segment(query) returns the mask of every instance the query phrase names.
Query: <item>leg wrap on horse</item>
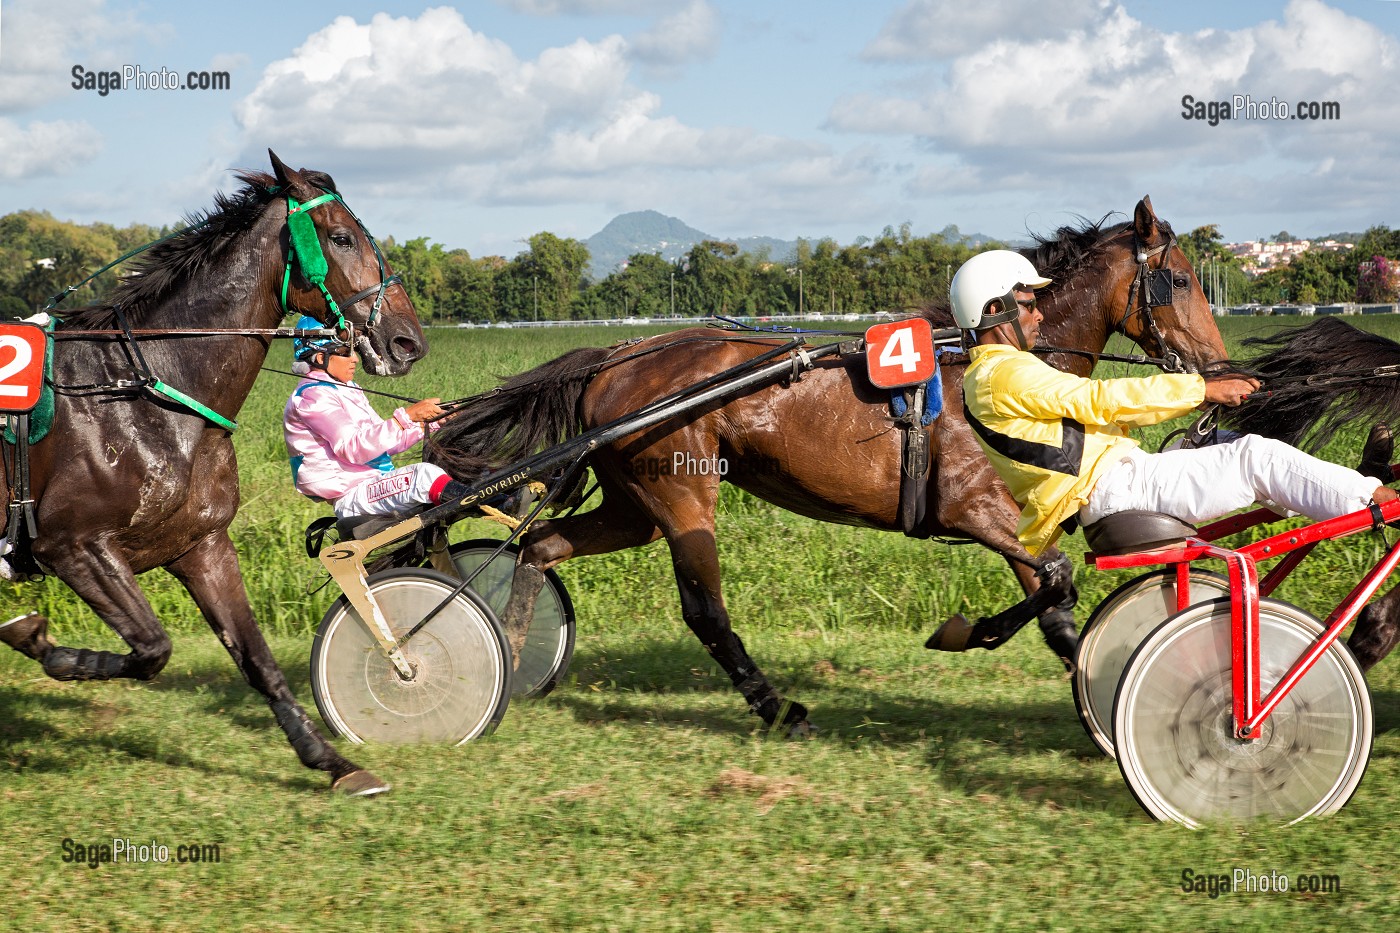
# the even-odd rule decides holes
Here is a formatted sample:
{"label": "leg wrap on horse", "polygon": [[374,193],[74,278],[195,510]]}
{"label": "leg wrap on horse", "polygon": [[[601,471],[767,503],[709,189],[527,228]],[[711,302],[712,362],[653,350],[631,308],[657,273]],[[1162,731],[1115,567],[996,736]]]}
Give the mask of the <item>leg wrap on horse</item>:
{"label": "leg wrap on horse", "polygon": [[79,681],[110,680],[124,675],[128,656],[105,651],[96,651],[84,648],[56,647],[47,651],[43,658],[43,668],[49,677],[62,681]]}
{"label": "leg wrap on horse", "polygon": [[1076,600],[1068,558],[1062,555],[1054,560],[1046,563],[1036,572],[1041,584],[1035,593],[1000,613],[971,624],[960,614],[953,616],[929,637],[925,646],[931,649],[957,652],[979,647],[993,650],[1006,642],[1032,619],[1068,605],[1072,606]]}
{"label": "leg wrap on horse", "polygon": [[1073,614],[1065,609],[1057,607],[1043,614],[1040,618],[1039,624],[1047,644],[1056,654],[1065,666],[1067,671],[1073,672],[1078,642],[1078,634]]}
{"label": "leg wrap on horse", "polygon": [[342,773],[355,770],[354,766],[338,755],[310,721],[303,710],[293,700],[275,701],[270,704],[279,725],[283,730],[301,762],[308,768],[331,772],[334,777]]}
{"label": "leg wrap on horse", "polygon": [[770,726],[775,724],[790,725],[805,721],[808,715],[808,709],[802,704],[784,699],[761,672],[755,669],[746,675],[740,670],[731,675],[731,680],[747,702],[751,713],[758,715]]}

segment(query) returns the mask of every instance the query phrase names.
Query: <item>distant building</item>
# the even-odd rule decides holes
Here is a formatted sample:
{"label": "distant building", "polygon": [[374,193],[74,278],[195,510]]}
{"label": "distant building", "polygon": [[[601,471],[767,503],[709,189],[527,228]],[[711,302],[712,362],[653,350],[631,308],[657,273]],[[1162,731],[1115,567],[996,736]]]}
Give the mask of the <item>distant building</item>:
{"label": "distant building", "polygon": [[1238,259],[1245,274],[1253,277],[1278,266],[1290,263],[1294,257],[1310,250],[1322,250],[1333,251],[1354,249],[1354,244],[1329,239],[1324,241],[1299,240],[1286,242],[1252,241],[1225,244],[1225,248]]}

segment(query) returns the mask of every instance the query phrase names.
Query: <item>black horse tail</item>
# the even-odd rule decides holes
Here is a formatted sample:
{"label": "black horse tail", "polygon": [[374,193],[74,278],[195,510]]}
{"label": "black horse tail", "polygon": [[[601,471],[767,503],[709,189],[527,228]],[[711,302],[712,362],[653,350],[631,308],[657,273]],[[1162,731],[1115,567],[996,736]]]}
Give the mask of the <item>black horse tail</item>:
{"label": "black horse tail", "polygon": [[[1271,349],[1242,363],[1263,380],[1262,390],[1241,406],[1222,414],[1222,423],[1237,430],[1272,437],[1316,452],[1344,425],[1394,419],[1400,410],[1400,378],[1365,375],[1378,367],[1400,365],[1400,343],[1358,329],[1337,318],[1325,317],[1308,326],[1290,329],[1273,336],[1246,339],[1245,344]],[[1313,376],[1312,385],[1303,380]]]}
{"label": "black horse tail", "polygon": [[497,389],[444,420],[442,428],[432,435],[425,446],[425,461],[439,465],[459,481],[470,482],[490,471],[524,459],[575,434],[581,421],[580,403],[587,384],[614,352],[611,348],[590,347],[573,350],[530,371],[503,380]]}

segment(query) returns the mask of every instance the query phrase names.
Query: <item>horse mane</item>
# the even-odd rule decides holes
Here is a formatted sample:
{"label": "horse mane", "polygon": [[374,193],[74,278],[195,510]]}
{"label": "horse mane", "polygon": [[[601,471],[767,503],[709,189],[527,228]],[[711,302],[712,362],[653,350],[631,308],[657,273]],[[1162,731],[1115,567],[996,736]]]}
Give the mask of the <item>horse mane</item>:
{"label": "horse mane", "polygon": [[[1110,212],[1095,222],[1080,216],[1078,225],[1062,225],[1049,237],[1033,234],[1035,245],[1018,251],[1034,265],[1041,275],[1061,283],[1076,275],[1083,265],[1097,257],[1103,247],[1131,226],[1128,221],[1105,227],[1106,222],[1117,212]],[[1167,221],[1157,219],[1158,229],[1169,237],[1175,235]]]}
{"label": "horse mane", "polygon": [[[262,171],[242,170],[235,173],[244,186],[233,194],[215,193],[213,208],[184,216],[185,230],[139,254],[108,300],[68,311],[56,310],[52,312],[60,321],[60,328],[106,329],[117,326],[115,311],[119,306],[130,323],[140,322],[144,310],[160,303],[180,284],[220,257],[239,235],[251,229],[275,195],[277,183],[273,176]],[[327,191],[335,191],[334,181],[327,173],[308,171],[302,174],[309,183]]]}
{"label": "horse mane", "polygon": [[[1083,266],[1097,257],[1104,247],[1131,225],[1128,221],[1104,227],[1115,212],[1110,212],[1095,222],[1081,216],[1078,224],[1060,226],[1049,237],[1031,233],[1036,245],[1017,250],[1030,261],[1042,275],[1055,281],[1047,289],[1052,291],[1058,286],[1079,273]],[[935,328],[956,327],[947,296],[938,296],[917,309],[917,314],[929,320]],[[1159,219],[1157,223],[1160,230],[1168,236],[1173,236],[1173,231],[1167,222]]]}
{"label": "horse mane", "polygon": [[1268,396],[1222,413],[1222,423],[1235,429],[1279,439],[1314,452],[1324,446],[1346,424],[1393,419],[1400,408],[1400,379],[1393,377],[1359,378],[1327,384],[1307,384],[1299,377],[1336,375],[1400,364],[1400,344],[1379,335],[1360,330],[1338,318],[1324,317],[1304,327],[1290,328],[1272,336],[1247,338],[1244,344],[1266,349],[1262,354],[1243,360],[1243,366],[1261,378]]}

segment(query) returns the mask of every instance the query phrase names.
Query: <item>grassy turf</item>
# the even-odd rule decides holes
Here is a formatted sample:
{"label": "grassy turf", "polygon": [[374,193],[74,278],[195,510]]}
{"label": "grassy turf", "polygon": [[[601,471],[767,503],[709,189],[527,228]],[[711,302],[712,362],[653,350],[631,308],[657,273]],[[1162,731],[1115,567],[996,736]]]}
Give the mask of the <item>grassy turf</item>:
{"label": "grassy turf", "polygon": [[[1065,676],[1032,629],[998,652],[951,656],[924,651],[921,639],[952,610],[978,614],[1009,604],[1017,589],[1001,562],[981,551],[806,521],[726,488],[719,531],[727,598],[738,629],[777,685],[808,705],[823,733],[811,742],[770,741],[680,621],[663,545],[566,564],[561,570],[580,614],[579,645],[569,681],[547,700],[515,703],[496,735],[459,749],[374,747],[342,749],[397,785],[386,799],[346,802],[327,795],[320,777],[299,767],[262,702],[243,685],[174,582],[157,572],[142,580],[176,637],[176,656],[155,684],[57,685],[13,652],[0,657],[0,857],[16,887],[0,922],[7,929],[300,929],[330,917],[347,926],[417,929],[856,930],[992,927],[1082,930],[1264,929],[1346,923],[1352,929],[1392,929],[1399,910],[1400,836],[1387,823],[1400,800],[1400,675],[1392,659],[1372,673],[1378,732],[1369,774],[1340,815],[1291,828],[1214,826],[1198,832],[1151,823],[1136,806],[1112,762],[1099,758],[1076,720]],[[300,547],[300,529],[321,511],[291,494],[278,425],[290,378],[265,374],[241,416],[238,443],[245,503],[235,528],[253,601],[299,697],[310,704],[307,668],[311,633],[331,599]],[[406,394],[464,395],[581,343],[616,339],[618,331],[431,333],[435,353],[407,379],[371,385]],[[1379,545],[1361,536],[1311,556],[1280,595],[1318,610],[1338,600]],[[65,837],[86,845],[111,841],[219,844],[218,864],[104,864],[95,869],[63,862]],[[1227,875],[1234,869],[1338,877],[1340,893],[1200,894],[1181,891],[1182,871]],[[47,611],[62,642],[98,647],[116,643],[60,584],[11,587],[9,607]],[[1081,618],[1126,575],[1087,573],[1080,564]],[[1328,451],[1336,460],[1354,461],[1363,425]],[[1229,338],[1272,322],[1226,320]],[[488,531],[464,522],[463,537]]]}

